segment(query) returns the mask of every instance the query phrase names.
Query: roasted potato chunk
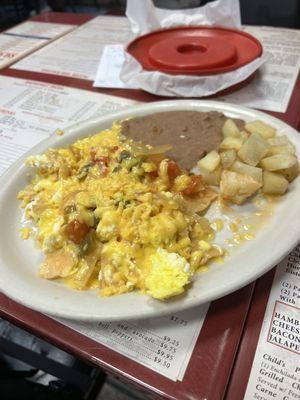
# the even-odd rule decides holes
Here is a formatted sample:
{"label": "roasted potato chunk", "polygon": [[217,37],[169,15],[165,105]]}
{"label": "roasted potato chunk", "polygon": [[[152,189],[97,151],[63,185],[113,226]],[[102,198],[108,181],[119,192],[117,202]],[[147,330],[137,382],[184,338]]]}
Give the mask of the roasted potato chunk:
{"label": "roasted potato chunk", "polygon": [[238,152],[238,155],[242,161],[249,165],[256,166],[260,161],[267,153],[270,147],[270,145],[260,134],[256,133],[252,133],[250,136],[241,147]]}
{"label": "roasted potato chunk", "polygon": [[299,174],[299,164],[298,162],[292,166],[291,167],[279,170],[277,172],[281,174],[290,182],[294,180]]}
{"label": "roasted potato chunk", "polygon": [[227,119],[224,124],[222,128],[222,132],[224,137],[235,137],[239,138],[240,136],[240,132],[237,126],[233,120],[231,119]]}
{"label": "roasted potato chunk", "polygon": [[200,169],[206,172],[211,172],[215,170],[218,166],[220,163],[220,156],[217,152],[217,151],[214,150],[210,152],[198,162],[198,165]]}
{"label": "roasted potato chunk", "polygon": [[288,146],[294,150],[295,152],[295,147],[291,141],[284,135],[280,135],[282,136],[276,136],[272,138],[268,139],[268,143],[272,146]]}
{"label": "roasted potato chunk", "polygon": [[255,121],[250,122],[245,125],[245,128],[248,132],[253,133],[259,133],[260,135],[266,139],[274,137],[276,133],[276,130],[271,126],[259,120],[255,120]]}
{"label": "roasted potato chunk", "polygon": [[266,156],[271,156],[277,154],[281,154],[285,153],[286,154],[290,154],[294,155],[295,153],[295,149],[287,145],[282,145],[278,146],[272,146],[270,147]]}
{"label": "roasted potato chunk", "polygon": [[225,169],[229,168],[234,162],[236,158],[236,151],[232,149],[231,149],[220,152],[220,155],[222,167]]}
{"label": "roasted potato chunk", "polygon": [[243,163],[239,161],[235,161],[230,168],[230,170],[240,173],[248,175],[258,182],[262,182],[262,169],[260,168],[251,166],[247,164]]}
{"label": "roasted potato chunk", "polygon": [[221,142],[220,146],[219,146],[221,150],[226,150],[231,149],[238,150],[242,147],[243,143],[243,139],[240,137],[235,137],[227,136],[229,137],[225,137],[225,139]]}
{"label": "roasted potato chunk", "polygon": [[263,171],[263,185],[262,189],[263,193],[268,194],[276,194],[281,195],[285,193],[287,189],[288,185],[288,181],[285,177],[280,174],[268,171]]}
{"label": "roasted potato chunk", "polygon": [[211,172],[207,172],[201,171],[201,175],[202,175],[204,180],[206,184],[214,186],[218,186],[220,182],[222,170],[219,166],[218,168]]}
{"label": "roasted potato chunk", "polygon": [[234,171],[224,170],[221,176],[220,186],[220,190],[221,196],[225,199],[237,204],[242,204],[245,200],[256,192],[262,185],[260,182],[258,182],[248,175],[235,172]]}
{"label": "roasted potato chunk", "polygon": [[294,156],[289,154],[281,153],[283,154],[278,154],[268,157],[265,158],[261,160],[260,165],[265,169],[269,171],[275,171],[292,167],[294,165],[297,163],[297,158]]}
{"label": "roasted potato chunk", "polygon": [[244,130],[240,132],[240,135],[244,143],[249,137],[250,135],[250,133]]}

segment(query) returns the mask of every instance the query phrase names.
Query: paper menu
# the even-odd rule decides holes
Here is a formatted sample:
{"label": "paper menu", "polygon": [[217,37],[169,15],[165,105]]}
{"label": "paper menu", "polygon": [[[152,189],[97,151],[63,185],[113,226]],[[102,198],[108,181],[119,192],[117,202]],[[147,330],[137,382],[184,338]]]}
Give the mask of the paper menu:
{"label": "paper menu", "polygon": [[174,381],[182,380],[183,378],[200,331],[202,327],[209,304],[205,305],[172,315],[144,320],[132,321],[104,322],[82,322],[65,320],[59,319],[60,322],[87,336],[113,350],[118,352],[127,357]]}
{"label": "paper menu", "polygon": [[84,24],[66,36],[58,40],[53,44],[48,45],[46,49],[41,49],[13,66],[14,69],[19,69],[72,77],[89,80],[94,80],[104,45],[118,43],[125,43],[130,39],[131,35],[128,21],[125,17],[103,16],[99,16]]}
{"label": "paper menu", "polygon": [[0,34],[0,68],[3,68],[53,40],[69,32],[75,28],[76,25],[51,23],[31,21],[27,21]]}
{"label": "paper menu", "polygon": [[258,38],[263,43],[264,51],[267,55],[267,61],[260,69],[252,81],[243,88],[228,95],[217,98],[221,100],[261,109],[279,112],[285,112],[287,108],[299,72],[300,64],[300,31],[296,30],[268,27],[246,26],[245,31]]}
{"label": "paper menu", "polygon": [[7,35],[16,36],[25,36],[33,38],[49,39],[53,39],[58,37],[63,34],[72,30],[76,27],[76,25],[64,24],[46,22],[32,21],[26,21],[2,33]]}
{"label": "paper menu", "polygon": [[58,128],[63,128],[76,122],[84,119],[97,117],[119,109],[123,107],[127,107],[136,103],[135,101],[100,94],[61,86],[26,80],[0,76],[0,173],[4,171],[10,164],[16,160],[25,152],[42,140],[48,136]]}
{"label": "paper menu", "polygon": [[300,398],[300,280],[300,244],[289,255],[277,268],[264,317],[259,339],[244,399],[247,400],[257,399],[268,400],[273,399],[296,400]]}

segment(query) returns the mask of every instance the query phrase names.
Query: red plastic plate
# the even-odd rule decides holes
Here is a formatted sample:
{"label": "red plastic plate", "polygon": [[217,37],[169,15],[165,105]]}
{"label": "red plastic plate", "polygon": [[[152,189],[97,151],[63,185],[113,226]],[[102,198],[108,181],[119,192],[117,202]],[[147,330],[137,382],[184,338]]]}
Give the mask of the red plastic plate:
{"label": "red plastic plate", "polygon": [[208,75],[221,73],[231,71],[241,67],[261,56],[263,50],[260,42],[255,38],[247,33],[237,30],[219,27],[195,26],[179,27],[155,31],[139,37],[134,40],[128,45],[126,50],[130,54],[142,65],[145,70],[159,71],[171,74]]}

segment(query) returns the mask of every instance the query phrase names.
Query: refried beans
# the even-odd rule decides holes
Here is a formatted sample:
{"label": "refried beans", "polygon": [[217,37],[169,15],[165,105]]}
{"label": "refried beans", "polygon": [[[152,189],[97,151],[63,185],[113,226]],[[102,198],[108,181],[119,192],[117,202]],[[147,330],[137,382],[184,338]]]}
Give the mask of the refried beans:
{"label": "refried beans", "polygon": [[[189,170],[196,165],[197,161],[208,152],[217,148],[223,139],[222,132],[222,127],[227,117],[222,113],[215,111],[206,112],[188,111],[171,111],[151,114],[146,116],[133,118],[122,122],[122,134],[136,141],[140,141],[154,146],[159,145],[168,144],[172,145],[172,149],[166,153],[172,159],[178,162],[181,167]],[[243,128],[244,122],[240,120],[234,120],[239,128]]]}

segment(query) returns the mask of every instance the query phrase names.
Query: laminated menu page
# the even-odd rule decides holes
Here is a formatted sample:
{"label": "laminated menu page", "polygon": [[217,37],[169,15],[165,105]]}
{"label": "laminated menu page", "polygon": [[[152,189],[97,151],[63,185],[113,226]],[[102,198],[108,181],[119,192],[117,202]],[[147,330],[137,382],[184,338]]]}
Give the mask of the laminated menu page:
{"label": "laminated menu page", "polygon": [[102,321],[88,322],[71,321],[59,319],[60,322],[68,326],[117,352],[129,358],[174,381],[182,380],[183,378],[199,334],[202,327],[209,304],[208,303],[201,306],[185,311],[163,317],[151,318],[145,320],[121,321],[112,322]]}
{"label": "laminated menu page", "polygon": [[255,75],[252,81],[244,87],[225,96],[217,99],[237,104],[278,112],[286,112],[299,71],[300,65],[300,30],[271,27],[245,26],[244,31],[254,36],[261,41],[266,55],[266,61]]}
{"label": "laminated menu page", "polygon": [[[298,400],[300,396],[300,244],[277,266],[273,282],[271,276],[262,278],[256,289],[237,360],[235,369],[229,386],[228,399],[244,398],[246,400],[269,400],[273,399],[290,400]],[[266,291],[268,296],[264,305],[264,295]],[[269,291],[267,286],[271,286]]]}
{"label": "laminated menu page", "polygon": [[110,16],[98,16],[58,40],[53,44],[48,45],[46,49],[41,49],[17,63],[12,67],[15,69],[58,75],[88,80],[94,80],[103,49],[106,44],[124,43],[128,41],[132,35],[130,31],[128,20],[124,17]]}
{"label": "laminated menu page", "polygon": [[136,103],[135,101],[125,99],[117,97],[56,85],[33,81],[13,78],[4,76],[0,76],[0,174],[6,170],[11,164],[32,147],[47,137],[57,129],[62,128],[88,118],[96,118],[121,108],[128,107]]}
{"label": "laminated menu page", "polygon": [[27,21],[5,31],[0,34],[0,68],[3,68],[18,60],[36,50],[76,28],[76,25],[52,23],[50,22]]}

